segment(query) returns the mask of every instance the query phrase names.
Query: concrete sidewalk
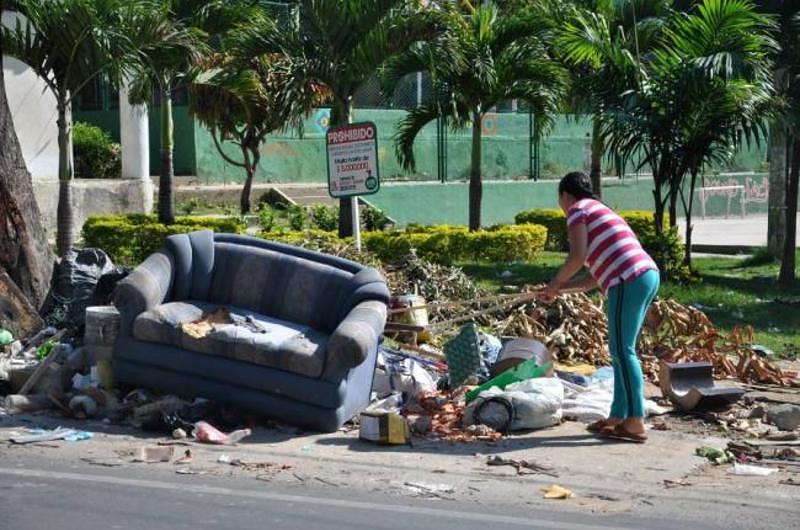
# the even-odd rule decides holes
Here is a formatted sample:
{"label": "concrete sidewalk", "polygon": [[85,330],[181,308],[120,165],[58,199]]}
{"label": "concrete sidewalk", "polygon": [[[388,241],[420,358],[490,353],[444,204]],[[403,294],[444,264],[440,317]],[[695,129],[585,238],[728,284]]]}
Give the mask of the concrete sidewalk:
{"label": "concrete sidewalk", "polygon": [[[721,218],[708,218],[704,219],[694,218],[693,245],[708,246],[726,246],[763,247],[767,246],[767,215],[756,216]],[[678,223],[682,237],[685,237],[685,220],[681,218]],[[800,234],[800,219],[797,226]],[[798,247],[800,247],[800,239],[798,239]]]}

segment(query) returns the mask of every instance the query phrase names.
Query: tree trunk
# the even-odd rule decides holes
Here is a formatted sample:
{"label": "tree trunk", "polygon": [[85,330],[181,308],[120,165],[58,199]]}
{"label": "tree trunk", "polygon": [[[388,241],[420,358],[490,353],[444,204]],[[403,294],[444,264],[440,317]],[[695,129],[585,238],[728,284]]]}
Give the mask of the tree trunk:
{"label": "tree trunk", "polygon": [[654,174],[654,187],[653,192],[655,209],[654,210],[654,221],[656,234],[660,236],[664,234],[664,203],[661,186],[659,185],[659,181]]}
{"label": "tree trunk", "polygon": [[248,214],[251,210],[251,200],[252,188],[260,158],[258,150],[258,143],[254,146],[246,147],[242,146],[242,151],[246,174],[246,179],[244,184],[240,201],[240,208],[242,216]]}
{"label": "tree trunk", "polygon": [[591,167],[590,176],[594,193],[598,198],[602,198],[602,162],[605,151],[605,147],[602,135],[602,118],[599,111],[594,114],[593,121],[591,149]]}
{"label": "tree trunk", "polygon": [[71,129],[71,119],[68,106],[66,93],[60,92],[58,96],[58,116],[57,120],[59,157],[58,171],[59,175],[59,190],[57,212],[57,251],[59,256],[63,256],[74,244],[73,231],[73,216],[71,198],[71,186],[73,175]]}
{"label": "tree trunk", "polygon": [[[0,270],[4,270],[17,286],[37,309],[42,305],[49,289],[54,257],[41,222],[41,215],[34,196],[31,178],[27,171],[13,123],[6,95],[2,64],[2,44],[0,41]],[[0,2],[0,12],[4,3]]]}
{"label": "tree trunk", "polygon": [[783,256],[779,278],[779,283],[785,286],[791,286],[795,281],[796,255],[796,238],[798,194],[798,188],[800,184],[800,137],[795,137],[792,142],[791,167],[786,187],[785,208],[786,216],[785,220],[786,226],[786,234],[784,242]]}
{"label": "tree trunk", "polygon": [[692,220],[692,212],[694,200],[694,192],[697,180],[698,172],[698,168],[693,168],[691,171],[691,177],[688,203],[684,202],[685,220],[685,249],[684,264],[691,267],[692,263],[692,235],[693,231]]}
{"label": "tree trunk", "polygon": [[787,137],[785,127],[776,121],[771,124],[769,143],[769,176],[768,217],[768,232],[767,237],[769,254],[778,259],[782,258],[785,236],[786,238],[786,214],[785,210],[788,173],[787,156]]}
{"label": "tree trunk", "polygon": [[669,192],[669,228],[675,228],[677,225],[678,199],[679,197],[679,188],[671,184]]}
{"label": "tree trunk", "polygon": [[175,220],[174,189],[174,165],[173,161],[174,141],[174,128],[172,110],[171,88],[166,85],[162,87],[161,104],[161,142],[159,188],[158,214],[159,222],[168,225],[174,224]]}
{"label": "tree trunk", "polygon": [[[339,200],[339,213],[338,234],[340,238],[350,237],[353,236],[352,202],[352,198],[344,198]],[[337,99],[334,104],[331,122],[333,126],[340,126],[352,123],[352,97],[348,96],[345,101]]]}
{"label": "tree trunk", "polygon": [[469,230],[474,231],[478,230],[482,227],[481,210],[483,189],[482,184],[481,166],[482,164],[482,147],[481,143],[482,125],[482,114],[478,111],[474,111],[472,119],[472,135],[471,158],[471,165],[469,191]]}

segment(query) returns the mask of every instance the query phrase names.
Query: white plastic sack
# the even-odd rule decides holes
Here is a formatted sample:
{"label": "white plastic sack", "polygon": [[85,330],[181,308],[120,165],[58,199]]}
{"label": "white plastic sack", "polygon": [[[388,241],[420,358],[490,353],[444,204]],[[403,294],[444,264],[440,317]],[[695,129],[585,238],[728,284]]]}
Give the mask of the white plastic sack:
{"label": "white plastic sack", "polygon": [[510,403],[513,413],[509,430],[519,430],[538,429],[552,426],[560,423],[562,417],[563,387],[557,378],[535,378],[510,385],[504,390],[494,387],[481,393],[464,411],[464,421],[466,425],[480,423],[475,413],[484,402],[492,398],[501,399]]}
{"label": "white plastic sack", "polygon": [[[583,386],[561,380],[565,395],[563,405],[563,411],[566,418],[588,423],[609,417],[613,396],[613,387],[614,383],[613,378],[594,382],[588,386]],[[669,410],[657,405],[653,400],[645,400],[645,416],[655,416],[665,414]]]}
{"label": "white plastic sack", "polygon": [[436,391],[436,383],[431,374],[418,362],[412,359],[405,359],[395,362],[386,356],[380,355],[374,377],[373,386],[373,392],[377,393],[378,397],[384,397],[396,392],[409,396],[415,396],[420,393]]}

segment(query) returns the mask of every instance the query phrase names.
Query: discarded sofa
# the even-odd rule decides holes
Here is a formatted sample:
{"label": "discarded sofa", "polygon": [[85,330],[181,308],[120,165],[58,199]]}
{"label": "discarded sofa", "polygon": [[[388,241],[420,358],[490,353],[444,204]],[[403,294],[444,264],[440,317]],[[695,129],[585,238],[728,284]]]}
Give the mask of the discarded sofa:
{"label": "discarded sofa", "polygon": [[[290,424],[328,432],[335,430],[369,405],[379,340],[386,320],[389,291],[378,271],[343,259],[287,245],[244,236],[202,231],[168,237],[162,249],[148,257],[115,291],[115,304],[121,315],[120,333],[114,345],[113,372],[120,382],[163,390],[178,395],[203,397]],[[233,324],[216,324],[208,334],[200,338],[184,332],[183,325],[193,322],[223,306],[234,320]]]}

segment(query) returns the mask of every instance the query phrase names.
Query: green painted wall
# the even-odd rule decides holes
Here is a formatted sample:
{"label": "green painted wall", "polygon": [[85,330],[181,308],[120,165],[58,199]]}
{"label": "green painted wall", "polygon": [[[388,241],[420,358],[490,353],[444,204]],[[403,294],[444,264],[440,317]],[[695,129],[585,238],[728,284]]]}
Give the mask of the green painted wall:
{"label": "green painted wall", "polygon": [[[392,183],[382,187],[380,193],[368,197],[369,201],[383,210],[402,225],[410,223],[437,224],[468,224],[468,186],[464,183],[408,183]],[[516,213],[528,209],[557,207],[557,180],[543,180],[538,182],[529,181],[509,182],[488,181],[484,184],[483,218],[484,225],[513,222]],[[648,178],[635,179],[630,178],[623,180],[604,180],[604,201],[614,209],[653,209],[652,180]],[[768,181],[765,174],[707,177],[706,186],[744,185],[747,215],[767,212]],[[720,217],[726,213],[727,194],[731,194],[731,216],[738,216],[741,210],[740,192],[721,191],[709,196],[707,200],[707,215]],[[699,196],[693,208],[694,215],[700,215]]]}
{"label": "green painted wall", "polygon": [[[302,138],[296,131],[289,131],[271,136],[262,148],[262,164],[257,176],[257,182],[324,182],[326,178],[324,133],[329,113],[327,109],[318,109],[304,123]],[[483,173],[486,180],[526,178],[530,173],[529,118],[527,114],[500,113],[486,115],[483,124]],[[437,180],[436,124],[431,123],[421,131],[415,145],[417,169],[413,175],[405,173],[396,160],[393,138],[398,124],[407,113],[401,110],[378,110],[356,109],[355,121],[374,121],[379,131],[379,154],[383,181]],[[557,178],[572,169],[589,169],[589,124],[585,119],[561,116],[541,144],[539,154],[541,175],[545,178]],[[244,174],[241,169],[227,163],[220,157],[207,130],[198,124],[195,133],[197,160],[197,174],[205,184],[243,182]],[[448,181],[466,180],[469,173],[471,141],[469,130],[450,131],[447,136]],[[765,169],[765,150],[754,147],[742,150],[726,171],[756,171]],[[238,148],[225,144],[226,153],[240,159]],[[616,174],[614,165],[605,161],[604,174]],[[627,163],[627,171],[633,172],[637,161],[632,160]]]}
{"label": "green painted wall", "polygon": [[[174,156],[175,174],[180,175],[194,175],[196,167],[195,146],[194,136],[196,130],[194,120],[190,117],[186,106],[173,106],[175,146]],[[120,142],[120,122],[118,109],[99,111],[75,111],[73,117],[75,121],[80,121],[92,124],[102,128],[108,132],[116,142]],[[160,166],[160,107],[152,107],[149,113],[150,147],[150,175],[158,175]]]}

